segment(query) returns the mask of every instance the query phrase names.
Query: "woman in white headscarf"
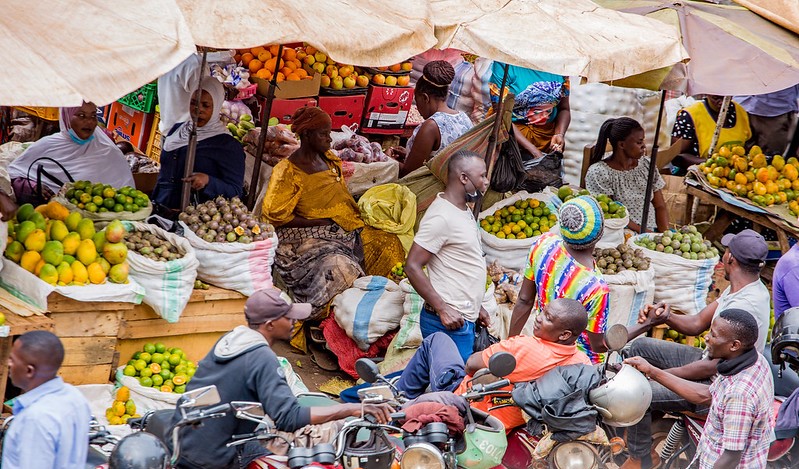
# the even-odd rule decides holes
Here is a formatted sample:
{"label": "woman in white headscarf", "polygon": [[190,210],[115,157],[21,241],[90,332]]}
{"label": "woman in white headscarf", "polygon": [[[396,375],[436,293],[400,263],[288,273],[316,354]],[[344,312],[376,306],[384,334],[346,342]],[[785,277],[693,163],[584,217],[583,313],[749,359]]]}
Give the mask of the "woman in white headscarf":
{"label": "woman in white headscarf", "polygon": [[[192,173],[185,181],[190,183],[194,193],[195,201],[201,202],[220,196],[227,198],[242,196],[245,168],[245,155],[241,144],[232,137],[223,123],[221,123],[219,114],[224,100],[224,87],[218,80],[212,77],[204,77],[201,84],[202,94],[196,92],[191,100],[190,113],[194,115],[199,94],[199,112],[197,116],[197,145],[194,165]],[[180,208],[183,178],[189,139],[193,123],[189,120],[175,125],[167,135],[160,159],[161,167],[153,198],[155,202],[167,208],[175,210]]]}
{"label": "woman in white headscarf", "polygon": [[[8,170],[16,198],[18,203],[42,203],[59,190],[64,183],[68,182],[70,177],[74,180],[86,180],[96,183],[110,184],[115,187],[134,186],[134,182],[130,168],[123,154],[111,139],[97,125],[97,106],[92,103],[85,103],[80,107],[60,108],[60,132],[43,138],[34,143],[21,155],[10,164]],[[37,184],[40,176],[41,185]]]}

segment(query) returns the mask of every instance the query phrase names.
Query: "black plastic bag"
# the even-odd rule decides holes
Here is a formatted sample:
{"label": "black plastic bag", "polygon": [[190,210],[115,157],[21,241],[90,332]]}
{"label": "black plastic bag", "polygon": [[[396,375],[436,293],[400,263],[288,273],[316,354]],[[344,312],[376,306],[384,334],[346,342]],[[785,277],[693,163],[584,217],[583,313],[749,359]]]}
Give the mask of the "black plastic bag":
{"label": "black plastic bag", "polygon": [[525,177],[525,173],[521,151],[511,129],[509,139],[501,146],[499,154],[491,175],[490,186],[494,191],[502,193],[515,190]]}
{"label": "black plastic bag", "polygon": [[475,326],[475,338],[473,346],[473,352],[480,352],[484,350],[494,344],[498,343],[499,339],[489,333],[488,328],[484,326],[478,322]]}

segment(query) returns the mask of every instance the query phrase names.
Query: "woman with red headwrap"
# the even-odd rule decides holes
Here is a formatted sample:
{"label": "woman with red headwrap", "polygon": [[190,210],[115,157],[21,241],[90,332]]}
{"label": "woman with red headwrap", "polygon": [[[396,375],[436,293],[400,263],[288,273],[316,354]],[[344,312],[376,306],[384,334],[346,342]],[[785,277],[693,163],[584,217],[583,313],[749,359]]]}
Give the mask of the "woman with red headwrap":
{"label": "woman with red headwrap", "polygon": [[276,270],[297,301],[311,303],[314,307],[314,318],[322,317],[330,300],[337,294],[350,287],[353,281],[364,274],[386,276],[395,264],[404,260],[404,249],[396,236],[365,225],[361,218],[358,206],[347,188],[343,175],[341,161],[331,150],[331,117],[318,107],[302,107],[294,114],[292,129],[300,138],[301,147],[274,167],[262,208],[262,217],[277,227],[276,231],[279,238],[275,264]]}

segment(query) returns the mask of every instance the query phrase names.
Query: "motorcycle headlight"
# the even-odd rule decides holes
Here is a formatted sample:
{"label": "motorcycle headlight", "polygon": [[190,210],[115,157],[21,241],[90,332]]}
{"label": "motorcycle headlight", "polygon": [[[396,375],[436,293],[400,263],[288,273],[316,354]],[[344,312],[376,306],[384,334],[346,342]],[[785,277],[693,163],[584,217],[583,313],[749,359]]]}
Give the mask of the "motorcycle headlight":
{"label": "motorcycle headlight", "polygon": [[553,458],[554,466],[558,469],[596,469],[598,466],[598,460],[597,453],[591,445],[582,442],[572,441],[557,446],[553,451]]}
{"label": "motorcycle headlight", "polygon": [[416,443],[405,449],[400,462],[401,469],[445,469],[445,463],[440,450],[434,446],[428,443]]}

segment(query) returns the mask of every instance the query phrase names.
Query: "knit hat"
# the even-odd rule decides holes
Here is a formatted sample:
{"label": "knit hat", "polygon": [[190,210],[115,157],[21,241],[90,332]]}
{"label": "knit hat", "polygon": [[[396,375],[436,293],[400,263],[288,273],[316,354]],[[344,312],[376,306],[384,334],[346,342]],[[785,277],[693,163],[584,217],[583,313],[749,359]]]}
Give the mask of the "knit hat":
{"label": "knit hat", "polygon": [[602,236],[604,225],[604,218],[600,207],[598,203],[593,197],[587,196],[579,196],[564,203],[559,210],[559,220],[561,235],[565,242],[573,247],[578,248],[586,247],[592,244]]}

